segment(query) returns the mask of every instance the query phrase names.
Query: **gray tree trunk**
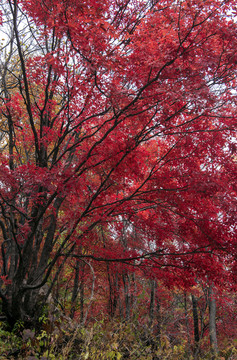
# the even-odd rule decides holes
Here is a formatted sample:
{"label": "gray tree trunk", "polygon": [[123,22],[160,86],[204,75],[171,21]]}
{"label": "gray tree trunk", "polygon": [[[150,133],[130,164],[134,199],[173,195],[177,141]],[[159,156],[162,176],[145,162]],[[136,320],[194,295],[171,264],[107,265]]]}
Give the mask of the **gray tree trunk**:
{"label": "gray tree trunk", "polygon": [[212,284],[209,288],[208,292],[208,296],[209,316],[209,328],[210,344],[211,350],[213,354],[212,360],[213,359],[215,359],[217,355],[218,351],[217,335],[216,326],[216,301],[214,297],[213,287]]}

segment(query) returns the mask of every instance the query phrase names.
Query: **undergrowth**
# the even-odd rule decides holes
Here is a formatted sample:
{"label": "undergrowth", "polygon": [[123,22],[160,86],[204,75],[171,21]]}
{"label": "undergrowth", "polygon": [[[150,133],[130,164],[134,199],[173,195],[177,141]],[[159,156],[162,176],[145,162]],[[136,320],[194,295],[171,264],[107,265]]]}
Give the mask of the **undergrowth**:
{"label": "undergrowth", "polygon": [[[0,323],[0,360],[79,360],[121,360],[125,359],[138,360],[206,360],[213,359],[213,353],[203,350],[196,358],[190,350],[190,344],[187,344],[187,340],[181,339],[172,343],[166,334],[156,335],[149,329],[134,322],[129,323],[112,321],[108,322],[102,321],[94,323],[86,328],[74,323],[68,318],[58,318],[53,321],[44,316],[39,319],[40,326],[38,330],[34,329],[26,329],[22,323],[17,323],[12,331],[8,331],[5,323]],[[237,348],[233,345],[221,351],[215,360],[233,360],[237,358]]]}

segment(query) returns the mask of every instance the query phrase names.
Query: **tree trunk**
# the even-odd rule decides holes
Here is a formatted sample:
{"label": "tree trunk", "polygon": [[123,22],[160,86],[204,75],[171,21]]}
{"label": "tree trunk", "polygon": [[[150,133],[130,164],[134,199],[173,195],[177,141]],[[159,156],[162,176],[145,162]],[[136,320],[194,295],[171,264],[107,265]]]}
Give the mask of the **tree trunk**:
{"label": "tree trunk", "polygon": [[191,354],[191,348],[190,344],[191,344],[190,338],[190,334],[189,319],[188,313],[187,300],[187,294],[185,291],[184,296],[184,301],[185,317],[185,321],[187,334],[188,342],[188,356],[192,355]]}
{"label": "tree trunk", "polygon": [[198,351],[200,338],[199,329],[199,324],[198,307],[197,300],[195,296],[195,295],[192,294],[192,306],[193,316],[194,334],[194,343],[195,341],[194,350],[194,354],[196,355]]}
{"label": "tree trunk", "polygon": [[76,261],[75,272],[74,282],[72,295],[71,302],[70,316],[73,320],[74,316],[76,307],[76,300],[78,295],[79,287],[79,269],[80,269],[79,265],[79,261]]}
{"label": "tree trunk", "polygon": [[208,290],[208,296],[209,316],[209,326],[210,344],[211,350],[213,354],[213,355],[212,359],[216,359],[216,357],[218,353],[217,336],[216,327],[216,301],[214,297],[213,286],[211,285]]}
{"label": "tree trunk", "polygon": [[154,323],[155,304],[155,296],[156,282],[153,278],[151,281],[151,287],[150,298],[149,315],[149,327],[152,328]]}
{"label": "tree trunk", "polygon": [[112,319],[114,316],[116,311],[118,300],[118,293],[116,284],[117,280],[117,274],[113,275],[113,272],[111,275],[109,266],[107,263],[107,269],[109,288],[109,305],[108,303],[109,311],[109,315]]}
{"label": "tree trunk", "polygon": [[131,300],[130,293],[130,286],[129,275],[125,274],[123,276],[124,289],[125,299],[125,319],[128,321],[130,318]]}
{"label": "tree trunk", "polygon": [[83,324],[84,318],[84,275],[85,265],[83,262],[82,269],[82,273],[80,285],[79,291],[80,299],[80,323]]}

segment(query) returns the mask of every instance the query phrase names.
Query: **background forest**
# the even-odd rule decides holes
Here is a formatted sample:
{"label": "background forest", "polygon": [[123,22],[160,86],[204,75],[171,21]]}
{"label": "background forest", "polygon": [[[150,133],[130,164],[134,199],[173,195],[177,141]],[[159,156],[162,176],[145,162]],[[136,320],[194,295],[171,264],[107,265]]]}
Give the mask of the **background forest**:
{"label": "background forest", "polygon": [[177,359],[205,359],[234,360],[237,356],[236,281],[237,277],[236,194],[236,141],[237,9],[235,0],[95,0],[1,0],[0,108],[0,359],[44,360],[49,359],[142,359],[150,360]]}

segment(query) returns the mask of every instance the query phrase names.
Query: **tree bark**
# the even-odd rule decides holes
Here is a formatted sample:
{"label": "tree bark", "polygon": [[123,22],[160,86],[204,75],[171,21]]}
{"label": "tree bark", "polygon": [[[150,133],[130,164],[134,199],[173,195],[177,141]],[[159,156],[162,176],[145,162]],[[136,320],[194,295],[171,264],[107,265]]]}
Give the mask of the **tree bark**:
{"label": "tree bark", "polygon": [[188,353],[190,357],[191,354],[191,348],[190,333],[189,320],[188,322],[189,318],[188,314],[187,299],[187,294],[185,291],[184,296],[184,301],[185,317],[185,321],[187,334],[188,342]]}
{"label": "tree bark", "polygon": [[193,316],[194,334],[194,343],[195,341],[194,350],[195,355],[196,353],[196,352],[199,346],[200,337],[199,330],[199,324],[198,307],[197,300],[195,296],[195,295],[192,294],[192,308]]}
{"label": "tree bark", "polygon": [[155,296],[156,282],[153,278],[151,281],[151,287],[150,298],[149,315],[149,327],[153,327],[154,322],[155,306]]}
{"label": "tree bark", "polygon": [[73,289],[72,294],[71,303],[70,316],[73,320],[74,316],[76,307],[76,300],[78,295],[79,287],[79,272],[80,268],[79,265],[79,261],[76,260],[75,272],[74,281]]}
{"label": "tree bark", "polygon": [[124,274],[123,277],[124,288],[125,300],[125,319],[128,321],[130,318],[131,303],[130,290],[130,283],[129,276],[128,274]]}
{"label": "tree bark", "polygon": [[213,353],[212,359],[216,359],[218,352],[217,334],[216,327],[216,301],[214,297],[214,295],[213,286],[211,285],[208,290],[208,296],[209,316],[209,328],[210,344],[212,355]]}

